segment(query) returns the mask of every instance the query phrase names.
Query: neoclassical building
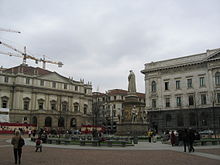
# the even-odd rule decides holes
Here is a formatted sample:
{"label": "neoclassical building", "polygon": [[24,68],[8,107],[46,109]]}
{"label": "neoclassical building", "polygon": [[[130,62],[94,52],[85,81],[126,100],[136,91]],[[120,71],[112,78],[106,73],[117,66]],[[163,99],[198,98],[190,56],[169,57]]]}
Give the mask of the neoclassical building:
{"label": "neoclassical building", "polygon": [[[119,124],[122,116],[123,104],[125,101],[125,97],[129,94],[127,90],[119,89],[111,89],[113,90],[109,90],[105,93],[95,92],[93,92],[93,117],[95,125],[100,125],[108,127],[109,129],[113,128],[112,129],[116,130],[117,124]],[[145,94],[143,93],[137,93],[138,98],[140,102],[145,103]]]}
{"label": "neoclassical building", "polygon": [[24,123],[37,124],[38,128],[46,127],[49,128],[78,129],[83,124],[92,124],[92,87],[91,83],[87,83],[87,84],[82,81],[76,81],[70,78],[67,78],[57,73],[42,69],[37,67],[37,68],[22,64],[22,65],[7,69],[0,69],[0,105],[2,110],[7,109],[9,110],[9,122],[14,123]]}
{"label": "neoclassical building", "polygon": [[204,53],[198,54],[162,61],[147,63],[146,62],[144,70],[140,71],[145,75],[146,105],[146,109],[148,113],[148,119],[151,127],[160,131],[168,129],[180,129],[190,127],[200,130],[209,129],[220,131],[220,49],[215,49],[213,50],[208,50]]}

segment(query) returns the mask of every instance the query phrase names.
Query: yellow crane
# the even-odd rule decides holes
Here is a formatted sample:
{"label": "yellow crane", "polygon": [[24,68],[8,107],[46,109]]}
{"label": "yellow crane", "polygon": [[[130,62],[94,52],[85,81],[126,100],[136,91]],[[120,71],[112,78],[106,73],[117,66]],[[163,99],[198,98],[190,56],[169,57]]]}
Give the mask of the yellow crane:
{"label": "yellow crane", "polygon": [[[27,55],[26,48],[25,46],[24,48],[24,52],[21,51],[8,44],[1,41],[0,40],[0,44],[19,53],[20,54],[15,54],[8,52],[4,52],[0,51],[0,54],[12,56],[23,58],[23,64],[26,64],[26,59],[30,59],[35,61],[35,63],[42,62],[43,64],[43,69],[47,68],[46,67],[46,63],[56,64],[59,66],[57,67],[62,67],[63,63],[61,62],[57,62],[49,60],[46,60],[44,55],[42,59],[41,57],[40,59],[28,54]],[[17,33],[21,33],[20,31],[8,29],[2,28],[0,26],[0,31],[11,32]]]}
{"label": "yellow crane", "polygon": [[8,29],[2,28],[0,26],[0,31],[11,32],[18,33],[22,33],[20,31]]}
{"label": "yellow crane", "polygon": [[8,52],[4,52],[0,51],[0,54],[11,56],[13,56],[23,58],[23,64],[26,64],[26,60],[29,59],[33,60],[36,62],[34,63],[42,62],[43,64],[43,69],[47,68],[46,67],[46,63],[56,64],[59,66],[57,67],[62,67],[63,63],[62,62],[58,62],[47,60],[46,61],[45,56],[42,58],[37,58],[31,55],[27,54],[26,49],[26,47],[24,47],[24,52],[21,52],[23,51],[16,49],[18,48],[15,48],[12,46],[4,42],[0,41],[0,44],[19,53],[20,54],[15,54]]}

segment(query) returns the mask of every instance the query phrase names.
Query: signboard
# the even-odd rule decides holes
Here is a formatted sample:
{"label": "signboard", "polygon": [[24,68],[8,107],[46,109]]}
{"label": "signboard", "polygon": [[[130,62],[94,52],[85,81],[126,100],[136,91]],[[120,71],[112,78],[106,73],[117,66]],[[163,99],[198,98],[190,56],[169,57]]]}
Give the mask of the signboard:
{"label": "signboard", "polygon": [[10,122],[9,119],[9,108],[0,108],[0,122]]}

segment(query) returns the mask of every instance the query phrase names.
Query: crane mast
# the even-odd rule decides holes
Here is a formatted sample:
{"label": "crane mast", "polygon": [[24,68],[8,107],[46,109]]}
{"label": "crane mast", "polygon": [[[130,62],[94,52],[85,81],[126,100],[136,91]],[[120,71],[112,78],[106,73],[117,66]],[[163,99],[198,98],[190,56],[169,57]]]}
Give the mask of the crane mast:
{"label": "crane mast", "polygon": [[0,28],[0,31],[11,32],[18,33],[22,33],[20,31],[8,29]]}
{"label": "crane mast", "polygon": [[6,47],[11,49],[19,53],[20,54],[15,54],[8,52],[4,52],[0,51],[0,54],[12,56],[23,58],[23,64],[26,64],[26,60],[29,59],[33,60],[36,62],[34,63],[42,62],[43,64],[43,69],[47,68],[46,67],[46,63],[56,64],[59,66],[57,67],[62,67],[63,63],[62,62],[58,62],[47,60],[46,60],[44,55],[43,58],[37,58],[31,55],[27,54],[26,49],[26,45],[24,48],[24,52],[21,52],[23,51],[17,49],[10,45],[1,41],[0,40],[0,44],[1,44]]}

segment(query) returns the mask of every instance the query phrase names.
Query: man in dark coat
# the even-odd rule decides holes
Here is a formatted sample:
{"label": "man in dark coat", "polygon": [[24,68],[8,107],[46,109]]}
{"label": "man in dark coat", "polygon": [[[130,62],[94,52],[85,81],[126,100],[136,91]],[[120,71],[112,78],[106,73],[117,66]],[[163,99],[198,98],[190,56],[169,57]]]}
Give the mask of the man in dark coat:
{"label": "man in dark coat", "polygon": [[187,128],[186,130],[185,128],[182,134],[182,138],[184,147],[184,152],[186,152],[186,146],[188,146],[189,140],[189,136]]}
{"label": "man in dark coat", "polygon": [[189,131],[189,152],[192,152],[190,151],[194,152],[195,150],[193,146],[193,145],[195,138],[195,134],[193,130],[191,128]]}

